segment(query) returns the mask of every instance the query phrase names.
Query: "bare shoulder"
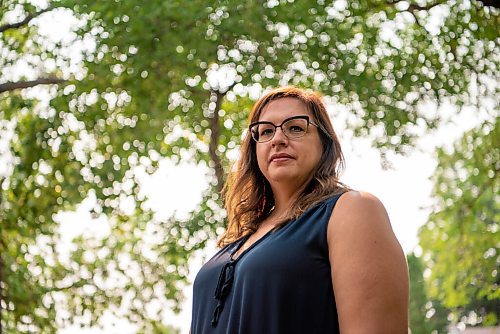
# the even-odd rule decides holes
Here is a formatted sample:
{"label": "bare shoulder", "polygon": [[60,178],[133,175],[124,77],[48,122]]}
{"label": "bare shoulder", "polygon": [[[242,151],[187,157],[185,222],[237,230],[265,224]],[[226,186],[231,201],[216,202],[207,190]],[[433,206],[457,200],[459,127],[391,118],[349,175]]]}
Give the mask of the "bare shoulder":
{"label": "bare shoulder", "polygon": [[389,218],[386,209],[380,200],[374,195],[370,193],[361,191],[349,191],[340,197],[333,211],[330,219],[329,230],[349,227],[354,228],[361,227],[368,228],[372,225],[386,225],[390,228]]}
{"label": "bare shoulder", "polygon": [[331,215],[328,227],[328,242],[331,251],[345,247],[354,248],[353,251],[366,251],[365,256],[377,255],[371,252],[377,243],[379,247],[382,245],[401,249],[392,229],[386,209],[380,200],[375,196],[367,192],[357,191],[349,191],[340,197]]}
{"label": "bare shoulder", "polygon": [[386,211],[382,203],[379,198],[372,194],[368,192],[360,191],[348,191],[339,198],[336,208],[342,211],[348,209],[356,210],[351,213],[362,212],[366,210],[381,210]]}
{"label": "bare shoulder", "polygon": [[[340,197],[331,215],[328,227],[328,239],[329,255],[332,268],[332,281],[335,293],[341,332],[372,333],[403,333],[407,328],[408,286],[408,275],[405,257],[402,249],[392,229],[388,215],[382,202],[375,196],[366,192],[350,191]],[[360,323],[360,318],[365,320]]]}
{"label": "bare shoulder", "polygon": [[380,200],[374,195],[368,192],[351,190],[342,195],[339,199],[340,202],[345,202],[347,203],[356,204],[372,202],[372,203],[376,202],[381,204]]}

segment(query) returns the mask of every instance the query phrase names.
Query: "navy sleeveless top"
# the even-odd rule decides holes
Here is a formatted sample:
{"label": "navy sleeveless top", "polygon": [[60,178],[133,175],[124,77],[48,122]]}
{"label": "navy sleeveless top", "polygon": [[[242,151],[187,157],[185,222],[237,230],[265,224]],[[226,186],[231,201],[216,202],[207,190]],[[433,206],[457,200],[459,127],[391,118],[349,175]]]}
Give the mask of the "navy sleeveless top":
{"label": "navy sleeveless top", "polygon": [[308,334],[339,333],[338,319],[333,291],[327,241],[327,226],[334,206],[341,194],[332,197],[309,209],[298,218],[289,222],[278,230],[269,232],[254,243],[237,258],[233,260],[232,256],[250,236],[244,237],[222,249],[201,268],[194,280],[191,334]]}

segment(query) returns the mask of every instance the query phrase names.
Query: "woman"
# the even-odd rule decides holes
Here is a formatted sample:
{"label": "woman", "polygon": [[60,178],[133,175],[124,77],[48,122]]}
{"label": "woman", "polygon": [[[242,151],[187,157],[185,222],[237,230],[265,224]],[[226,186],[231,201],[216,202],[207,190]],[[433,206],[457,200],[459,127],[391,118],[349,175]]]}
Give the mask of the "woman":
{"label": "woman", "polygon": [[341,148],[323,103],[318,95],[292,87],[282,87],[269,92],[256,103],[250,115],[249,131],[241,144],[241,155],[229,177],[225,188],[228,228],[218,244],[223,248],[202,267],[194,282],[192,334],[219,333],[233,334],[298,333],[366,333],[375,334],[407,333],[408,285],[408,273],[404,254],[391,228],[387,213],[379,200],[371,194],[351,190],[339,181],[338,176],[343,163]]}

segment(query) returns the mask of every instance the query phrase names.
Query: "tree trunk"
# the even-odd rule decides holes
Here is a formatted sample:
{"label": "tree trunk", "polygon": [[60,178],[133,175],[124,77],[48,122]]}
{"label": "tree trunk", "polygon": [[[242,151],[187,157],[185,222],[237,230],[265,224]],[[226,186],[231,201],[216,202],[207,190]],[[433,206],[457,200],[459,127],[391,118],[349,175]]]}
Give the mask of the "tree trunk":
{"label": "tree trunk", "polygon": [[209,147],[209,154],[212,161],[214,165],[215,174],[217,182],[216,188],[218,192],[221,192],[224,184],[224,171],[222,165],[221,159],[218,153],[218,147],[220,134],[220,130],[219,113],[223,99],[225,94],[218,91],[211,91],[211,103],[212,101],[212,97],[215,97],[215,106],[214,110],[210,114],[210,129],[211,131]]}

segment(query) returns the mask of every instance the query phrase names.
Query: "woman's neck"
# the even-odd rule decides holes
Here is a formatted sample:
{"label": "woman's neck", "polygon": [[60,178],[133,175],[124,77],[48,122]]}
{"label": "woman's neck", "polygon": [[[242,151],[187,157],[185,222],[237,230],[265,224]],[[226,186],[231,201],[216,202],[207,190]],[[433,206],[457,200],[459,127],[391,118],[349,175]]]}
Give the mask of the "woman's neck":
{"label": "woman's neck", "polygon": [[297,189],[294,191],[289,190],[287,191],[283,189],[281,191],[276,189],[275,191],[273,188],[274,204],[275,204],[274,209],[272,215],[276,217],[282,217],[286,215],[286,213],[295,201],[297,197],[301,191],[301,189]]}

